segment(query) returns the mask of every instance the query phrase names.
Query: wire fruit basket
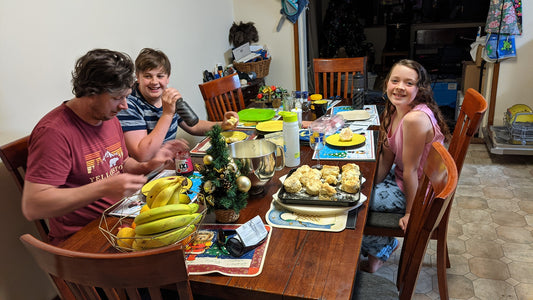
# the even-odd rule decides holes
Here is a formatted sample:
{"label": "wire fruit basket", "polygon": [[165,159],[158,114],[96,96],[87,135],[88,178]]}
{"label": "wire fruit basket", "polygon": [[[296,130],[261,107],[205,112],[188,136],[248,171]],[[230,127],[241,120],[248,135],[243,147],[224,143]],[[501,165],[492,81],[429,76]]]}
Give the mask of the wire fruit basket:
{"label": "wire fruit basket", "polygon": [[[207,209],[204,205],[200,205],[197,211],[198,215],[186,224],[182,226],[175,228],[156,234],[139,236],[133,234],[126,236],[119,236],[119,231],[123,228],[130,228],[126,230],[135,231],[133,223],[134,219],[139,213],[142,206],[137,204],[138,208],[132,212],[120,216],[116,216],[117,209],[127,201],[132,201],[130,196],[119,201],[105,210],[100,218],[99,228],[111,245],[119,251],[124,252],[138,251],[143,250],[178,244],[184,247],[195,237],[197,230],[201,225],[205,216]],[[134,246],[137,244],[142,246]]]}

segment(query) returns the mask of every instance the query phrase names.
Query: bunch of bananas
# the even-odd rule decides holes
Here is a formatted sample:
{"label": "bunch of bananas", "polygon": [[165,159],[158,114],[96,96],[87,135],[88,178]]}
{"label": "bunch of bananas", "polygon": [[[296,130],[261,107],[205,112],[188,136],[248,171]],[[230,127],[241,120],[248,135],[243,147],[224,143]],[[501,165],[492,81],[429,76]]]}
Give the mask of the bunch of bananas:
{"label": "bunch of bananas", "polygon": [[198,212],[200,206],[196,203],[190,203],[190,199],[187,194],[188,188],[183,186],[182,183],[185,177],[178,176],[167,179],[159,180],[150,190],[146,196],[147,208],[142,210],[134,219],[135,229],[135,237],[131,246],[132,250],[140,250],[156,248],[172,244],[184,238],[192,233],[196,230],[196,224],[202,219],[202,214]]}
{"label": "bunch of bananas", "polygon": [[168,204],[186,204],[190,202],[190,200],[187,194],[188,189],[182,183],[188,178],[180,176],[176,176],[172,177],[167,177],[159,179],[148,192],[146,195],[146,203],[149,208],[154,208],[164,206]]}

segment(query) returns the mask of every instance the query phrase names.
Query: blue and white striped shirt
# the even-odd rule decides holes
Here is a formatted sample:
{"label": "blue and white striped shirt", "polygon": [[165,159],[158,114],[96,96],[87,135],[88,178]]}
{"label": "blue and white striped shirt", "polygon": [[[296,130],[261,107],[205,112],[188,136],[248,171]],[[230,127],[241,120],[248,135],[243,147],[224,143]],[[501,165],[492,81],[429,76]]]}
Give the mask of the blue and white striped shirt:
{"label": "blue and white striped shirt", "polygon": [[[124,132],[138,130],[146,130],[148,135],[154,129],[163,112],[163,107],[158,108],[147,102],[139,91],[137,82],[136,83],[131,94],[127,98],[128,109],[120,111],[117,115]],[[170,127],[165,138],[165,142],[176,138],[178,124],[183,120],[175,113]]]}

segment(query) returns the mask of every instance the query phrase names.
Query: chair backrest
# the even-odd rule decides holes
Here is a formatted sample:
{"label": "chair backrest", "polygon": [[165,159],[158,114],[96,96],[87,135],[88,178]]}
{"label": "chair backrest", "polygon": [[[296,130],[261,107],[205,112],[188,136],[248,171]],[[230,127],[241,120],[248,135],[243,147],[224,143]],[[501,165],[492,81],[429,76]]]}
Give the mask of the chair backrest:
{"label": "chair backrest", "polygon": [[345,100],[351,92],[350,88],[348,84],[356,73],[361,72],[365,79],[365,85],[366,87],[367,73],[366,69],[367,57],[357,57],[353,58],[340,58],[318,59],[313,59],[315,89],[315,93],[321,93],[325,99],[337,96],[342,96]]}
{"label": "chair backrest", "polygon": [[[0,158],[13,178],[20,192],[22,193],[24,184],[24,179],[26,168],[28,153],[29,135],[16,140],[0,147]],[[45,220],[42,219],[34,221],[41,239],[46,242],[48,241],[48,234],[49,230]]]}
{"label": "chair backrest", "polygon": [[461,172],[462,168],[467,151],[472,138],[479,128],[483,116],[487,108],[487,103],[484,97],[480,93],[470,87],[466,92],[461,107],[460,112],[458,116],[453,134],[448,149],[455,161],[459,175]]}
{"label": "chair backrest", "polygon": [[131,300],[142,299],[138,290],[146,287],[152,299],[163,299],[161,292],[163,286],[170,290],[173,285],[179,295],[179,299],[193,299],[184,257],[184,253],[181,247],[176,245],[150,250],[127,253],[86,253],[67,250],[43,242],[28,234],[23,234],[20,239],[42,270],[67,282],[72,292],[76,295],[76,299],[107,299],[100,295],[103,291],[109,300],[118,299],[124,299],[126,294]]}
{"label": "chair backrest", "polygon": [[418,278],[426,249],[432,234],[437,227],[444,214],[452,198],[457,186],[458,176],[456,165],[452,157],[446,148],[436,141],[432,146],[425,164],[423,174],[414,201],[404,239],[398,269],[397,286],[400,293],[400,299],[411,299],[415,289],[416,282]]}
{"label": "chair backrest", "polygon": [[237,73],[200,84],[199,87],[205,102],[209,120],[214,121],[223,121],[224,113],[228,111],[238,111],[245,108],[244,100],[239,77]]}

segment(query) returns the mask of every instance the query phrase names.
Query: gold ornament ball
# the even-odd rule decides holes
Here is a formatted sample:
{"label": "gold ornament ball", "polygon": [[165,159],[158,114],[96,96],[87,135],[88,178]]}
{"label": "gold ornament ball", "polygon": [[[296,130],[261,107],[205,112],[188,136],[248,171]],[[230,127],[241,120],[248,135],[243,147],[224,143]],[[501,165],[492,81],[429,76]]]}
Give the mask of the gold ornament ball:
{"label": "gold ornament ball", "polygon": [[213,160],[213,157],[210,155],[206,155],[203,157],[203,161],[205,165],[209,165],[212,164]]}
{"label": "gold ornament ball", "polygon": [[251,182],[249,178],[245,176],[240,176],[236,179],[236,183],[239,190],[245,193],[249,191],[251,187]]}

